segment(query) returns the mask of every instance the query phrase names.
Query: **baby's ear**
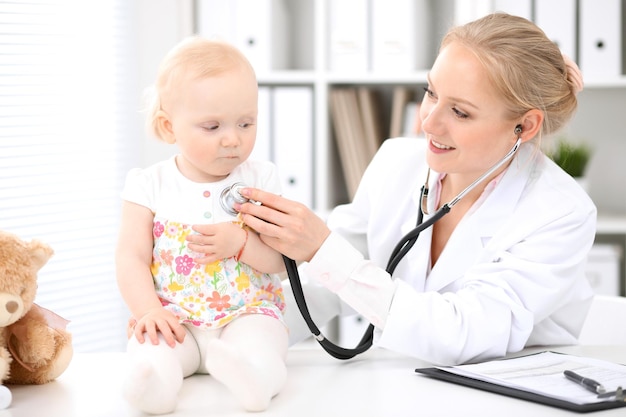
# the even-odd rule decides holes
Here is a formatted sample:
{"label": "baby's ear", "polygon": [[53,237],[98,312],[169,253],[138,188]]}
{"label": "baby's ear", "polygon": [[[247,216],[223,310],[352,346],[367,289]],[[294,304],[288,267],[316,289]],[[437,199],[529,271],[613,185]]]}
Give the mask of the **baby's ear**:
{"label": "baby's ear", "polygon": [[174,133],[172,129],[172,124],[170,120],[169,116],[164,110],[159,110],[156,116],[156,120],[155,127],[157,131],[158,136],[164,141],[169,144],[175,144],[176,140]]}

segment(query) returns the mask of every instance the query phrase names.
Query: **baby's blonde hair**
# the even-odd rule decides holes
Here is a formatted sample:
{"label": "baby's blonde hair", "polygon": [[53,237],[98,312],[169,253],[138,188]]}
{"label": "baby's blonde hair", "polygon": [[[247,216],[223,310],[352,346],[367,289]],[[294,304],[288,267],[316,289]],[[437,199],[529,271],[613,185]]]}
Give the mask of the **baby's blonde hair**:
{"label": "baby's blonde hair", "polygon": [[441,43],[441,49],[453,42],[464,45],[470,49],[484,66],[492,82],[503,98],[512,119],[524,115],[529,109],[540,109],[544,114],[544,121],[537,136],[550,135],[562,128],[573,115],[577,107],[577,88],[568,71],[564,58],[558,47],[545,34],[541,29],[527,19],[503,13],[495,13],[461,26],[453,28],[446,34]]}
{"label": "baby's blonde hair", "polygon": [[233,46],[223,41],[211,40],[199,37],[189,37],[180,42],[164,58],[159,67],[155,83],[151,90],[148,98],[146,123],[148,131],[159,139],[164,140],[164,134],[161,125],[158,121],[158,115],[163,108],[163,104],[169,102],[177,93],[177,89],[185,82],[219,75],[227,71],[239,68],[247,68],[254,76],[254,71],[250,63],[243,53]]}

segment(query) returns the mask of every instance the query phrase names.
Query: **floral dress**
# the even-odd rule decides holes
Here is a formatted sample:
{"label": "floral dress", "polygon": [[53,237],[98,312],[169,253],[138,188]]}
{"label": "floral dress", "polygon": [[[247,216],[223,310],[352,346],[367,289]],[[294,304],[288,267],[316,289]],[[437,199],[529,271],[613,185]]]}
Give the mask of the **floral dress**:
{"label": "floral dress", "polygon": [[177,169],[174,157],[143,170],[136,169],[129,172],[122,196],[125,200],[148,207],[155,213],[153,227],[154,243],[151,270],[157,294],[163,306],[177,316],[181,322],[204,328],[220,328],[242,314],[263,314],[283,321],[284,299],[280,278],[276,275],[262,273],[231,257],[206,265],[197,264],[193,258],[199,256],[188,248],[186,238],[193,231],[190,225],[209,222],[236,221],[235,217],[223,211],[219,203],[220,192],[226,187],[239,181],[251,186],[275,192],[279,188],[274,166],[266,162],[248,161],[238,167],[227,179],[214,183],[194,183],[183,176]]}

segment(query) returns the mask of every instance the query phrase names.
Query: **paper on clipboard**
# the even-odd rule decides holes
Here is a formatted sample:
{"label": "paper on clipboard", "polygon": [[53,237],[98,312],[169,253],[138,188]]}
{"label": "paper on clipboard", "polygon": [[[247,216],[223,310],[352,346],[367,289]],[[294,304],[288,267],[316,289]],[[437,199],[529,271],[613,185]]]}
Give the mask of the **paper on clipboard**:
{"label": "paper on clipboard", "polygon": [[515,358],[492,361],[483,363],[437,368],[443,371],[502,386],[529,392],[579,405],[615,401],[615,398],[600,398],[580,385],[573,382],[564,377],[563,371],[567,369],[601,382],[608,391],[615,391],[619,386],[626,387],[626,366],[592,358],[576,356],[546,351],[539,353]]}

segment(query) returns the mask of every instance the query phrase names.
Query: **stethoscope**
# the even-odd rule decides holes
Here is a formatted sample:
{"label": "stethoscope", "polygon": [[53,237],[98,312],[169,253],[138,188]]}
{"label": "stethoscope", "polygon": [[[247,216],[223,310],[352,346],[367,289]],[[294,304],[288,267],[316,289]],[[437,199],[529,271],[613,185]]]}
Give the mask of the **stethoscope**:
{"label": "stethoscope", "polygon": [[[424,214],[429,214],[427,207],[429,185],[430,167],[423,187],[422,185],[416,226],[401,239],[394,248],[390,256],[385,270],[391,277],[398,264],[414,245],[422,231],[431,226],[445,215],[464,197],[479,184],[510,160],[518,149],[521,143],[521,138],[518,138],[515,144],[507,154],[487,171],[470,184],[450,201],[442,206],[429,218],[425,221],[423,220]],[[285,266],[296,303],[310,331],[319,344],[332,356],[338,359],[345,360],[349,359],[368,350],[373,344],[374,325],[370,324],[356,347],[352,348],[344,348],[337,345],[324,336],[312,319],[305,300],[303,290],[296,263],[293,259],[283,255]],[[220,200],[222,207],[230,213],[238,214],[232,207],[234,202],[242,203],[249,201],[238,192],[246,186],[241,183],[236,183],[224,189],[221,194]],[[521,132],[516,128],[516,133]]]}

